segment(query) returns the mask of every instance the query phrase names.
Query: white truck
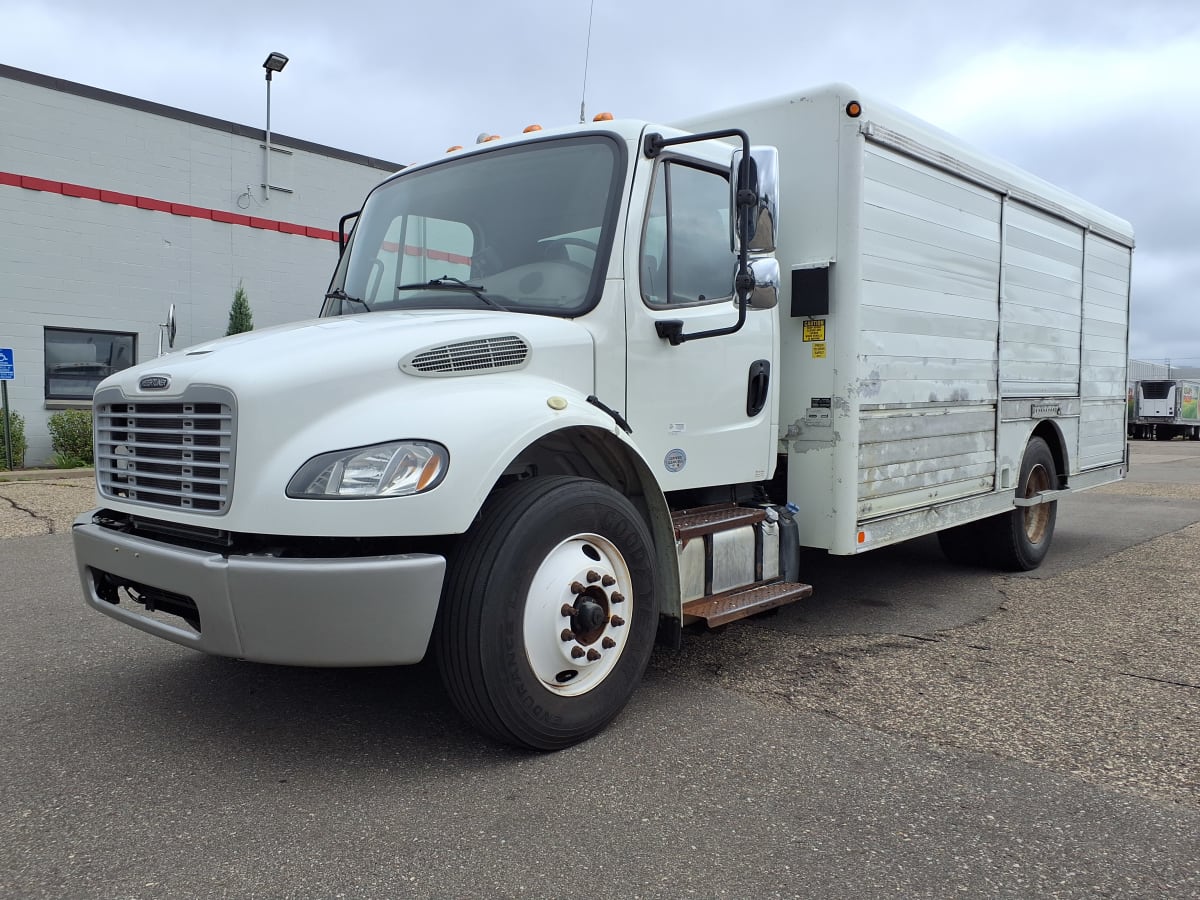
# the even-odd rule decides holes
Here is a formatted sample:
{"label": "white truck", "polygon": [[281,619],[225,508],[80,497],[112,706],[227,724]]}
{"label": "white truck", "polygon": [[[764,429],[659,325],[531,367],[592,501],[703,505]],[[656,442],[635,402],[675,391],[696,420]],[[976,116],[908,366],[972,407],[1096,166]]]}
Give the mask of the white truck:
{"label": "white truck", "polygon": [[1189,440],[1200,440],[1200,382],[1185,380],[1163,379],[1144,379],[1136,382],[1130,413],[1129,432],[1131,437],[1142,439],[1170,440],[1180,435]]}
{"label": "white truck", "polygon": [[673,127],[608,120],[489,142],[405,170],[381,183],[342,225],[342,252],[319,318],[197,345],[111,376],[95,392],[98,508],[74,522],[74,546],[87,604],[138,629],[207,653],[296,666],[370,666],[414,663],[435,652],[447,693],[464,716],[490,737],[530,748],[559,749],[594,734],[618,713],[636,687],[656,641],[678,646],[684,624],[715,626],[807,596],[799,547],[852,555],[936,531],[950,558],[1022,570],[1038,566],[1050,545],[1060,495],[1122,478],[1126,469],[1125,388],[1132,231],[1127,223],[844,85],[830,85]]}

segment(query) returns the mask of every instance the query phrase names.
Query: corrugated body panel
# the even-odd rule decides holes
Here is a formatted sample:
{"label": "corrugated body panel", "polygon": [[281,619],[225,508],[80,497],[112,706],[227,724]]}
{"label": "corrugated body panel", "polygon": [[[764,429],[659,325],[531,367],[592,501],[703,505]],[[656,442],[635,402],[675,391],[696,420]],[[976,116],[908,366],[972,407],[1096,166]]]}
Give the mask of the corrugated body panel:
{"label": "corrugated body panel", "polygon": [[859,518],[874,517],[990,490],[994,482],[999,277],[1000,271],[1000,200],[997,194],[874,145],[866,147],[861,259],[863,276],[859,368]]}
{"label": "corrugated body panel", "polygon": [[860,443],[869,444],[957,434],[972,434],[992,431],[995,423],[995,408],[991,404],[971,407],[928,408],[919,410],[889,410],[867,412],[861,417]]}
{"label": "corrugated body panel", "polygon": [[1125,339],[1128,321],[1128,305],[1131,251],[1104,238],[1089,234],[1086,239],[1081,360],[1081,409],[1079,463],[1081,470],[1123,461],[1125,454],[1127,365],[1127,350]]}
{"label": "corrugated body panel", "polygon": [[959,294],[947,293],[879,282],[865,282],[862,286],[862,302],[865,307],[882,307],[913,311],[925,311],[937,315],[973,317],[989,323],[994,330],[997,317],[997,303],[994,297],[987,300],[975,299]]}
{"label": "corrugated body panel", "polygon": [[864,411],[861,420],[858,480],[859,518],[869,517],[921,506],[935,499],[950,499],[990,490],[994,482],[995,466],[995,407],[988,405],[914,409],[885,409]]}
{"label": "corrugated body panel", "polygon": [[[1082,401],[1081,408],[1079,460],[1080,469],[1084,470],[1104,465],[1110,465],[1122,462],[1125,454],[1126,404],[1124,399]],[[1123,391],[1125,386],[1121,384],[1119,388]]]}
{"label": "corrugated body panel", "polygon": [[1083,289],[1083,234],[1082,229],[1015,202],[1006,207],[1004,265],[1005,293],[1002,313],[1000,358],[1001,396],[1075,396],[1079,387],[1081,308]]}
{"label": "corrugated body panel", "polygon": [[862,273],[865,281],[899,285],[985,300],[992,308],[990,317],[994,318],[998,263],[944,248],[932,248],[912,238],[878,231],[872,235],[871,242],[875,255],[863,260]]}

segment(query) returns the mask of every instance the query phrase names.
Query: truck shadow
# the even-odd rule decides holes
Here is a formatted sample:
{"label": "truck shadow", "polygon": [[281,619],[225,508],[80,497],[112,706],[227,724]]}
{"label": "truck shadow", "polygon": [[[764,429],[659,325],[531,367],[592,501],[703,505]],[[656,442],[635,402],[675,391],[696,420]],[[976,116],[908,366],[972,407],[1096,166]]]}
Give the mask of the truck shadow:
{"label": "truck shadow", "polygon": [[435,665],[429,660],[415,666],[350,669],[318,669],[267,665],[201,655],[168,656],[155,647],[154,658],[132,666],[127,659],[104,677],[103,697],[96,698],[112,714],[105,717],[135,737],[140,753],[209,755],[218,746],[223,756],[264,761],[286,758],[288,765],[301,768],[384,763],[389,759],[452,757],[459,761],[493,762],[523,757],[524,753],[482,738],[461,719],[443,691]]}

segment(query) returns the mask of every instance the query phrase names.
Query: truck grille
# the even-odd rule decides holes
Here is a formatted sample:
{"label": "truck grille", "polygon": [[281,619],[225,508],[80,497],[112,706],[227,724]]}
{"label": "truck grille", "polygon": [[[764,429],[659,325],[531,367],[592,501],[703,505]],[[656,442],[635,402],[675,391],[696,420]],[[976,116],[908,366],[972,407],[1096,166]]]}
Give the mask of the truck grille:
{"label": "truck grille", "polygon": [[180,398],[128,401],[117,388],[99,392],[94,406],[96,437],[95,461],[100,495],[147,506],[210,514],[222,514],[230,502],[233,484],[233,457],[235,422],[233,395],[221,389],[206,387],[189,392]]}

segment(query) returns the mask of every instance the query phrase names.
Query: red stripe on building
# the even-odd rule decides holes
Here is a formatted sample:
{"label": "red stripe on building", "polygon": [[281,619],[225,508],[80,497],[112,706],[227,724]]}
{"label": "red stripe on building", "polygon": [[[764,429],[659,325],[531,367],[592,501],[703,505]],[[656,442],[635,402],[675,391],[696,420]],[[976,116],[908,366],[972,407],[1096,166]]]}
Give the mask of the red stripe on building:
{"label": "red stripe on building", "polygon": [[0,184],[43,192],[56,193],[72,197],[167,213],[178,216],[201,219],[297,235],[320,240],[337,241],[339,236],[335,231],[276,220],[239,214],[130,194],[0,171]]}

